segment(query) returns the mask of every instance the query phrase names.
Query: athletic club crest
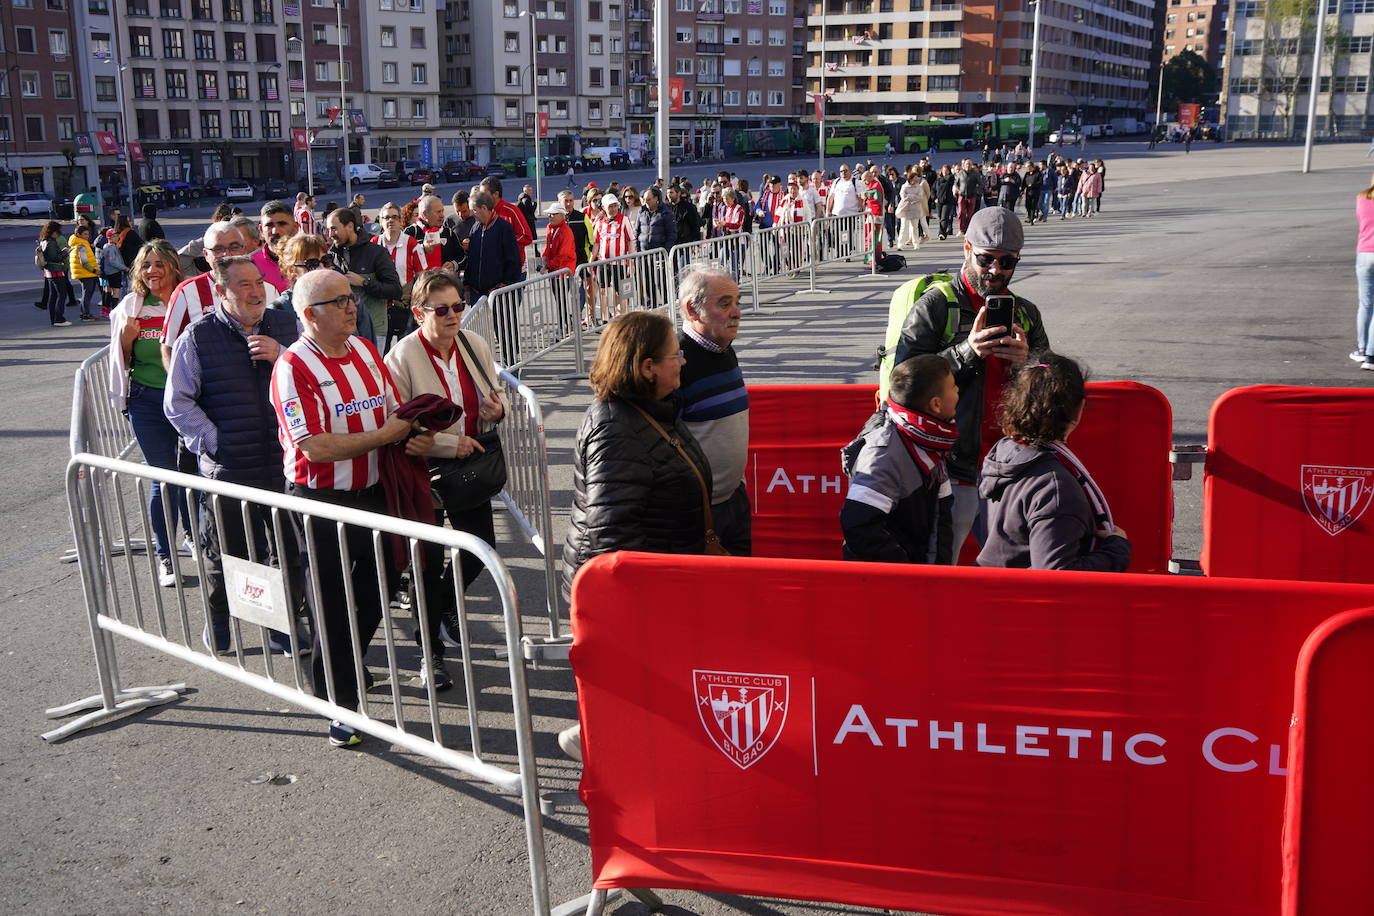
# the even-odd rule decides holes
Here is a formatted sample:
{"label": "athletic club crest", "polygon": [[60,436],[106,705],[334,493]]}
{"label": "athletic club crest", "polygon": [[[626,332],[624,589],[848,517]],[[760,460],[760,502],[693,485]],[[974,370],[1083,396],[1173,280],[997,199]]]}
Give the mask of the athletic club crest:
{"label": "athletic club crest", "polygon": [[717,748],[742,769],[747,769],[767,753],[781,734],[785,722],[788,703],[788,676],[749,673],[694,670],[693,675],[697,709],[702,725]]}
{"label": "athletic club crest", "polygon": [[1301,469],[1301,485],[1304,504],[1310,516],[1330,535],[1339,534],[1360,518],[1369,506],[1374,492],[1371,487],[1374,482],[1374,468],[1317,466],[1303,465]]}

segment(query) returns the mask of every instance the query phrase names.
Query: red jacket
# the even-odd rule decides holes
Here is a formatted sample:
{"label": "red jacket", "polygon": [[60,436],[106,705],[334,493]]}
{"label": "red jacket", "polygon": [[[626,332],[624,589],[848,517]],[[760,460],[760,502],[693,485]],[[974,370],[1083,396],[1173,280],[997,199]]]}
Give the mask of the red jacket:
{"label": "red jacket", "polygon": [[522,271],[524,270],[526,258],[526,248],[534,241],[531,229],[523,214],[515,206],[502,199],[496,206],[495,214],[510,223],[514,231]]}
{"label": "red jacket", "polygon": [[572,229],[568,226],[566,220],[555,224],[551,223],[546,235],[544,256],[546,266],[550,272],[565,268],[571,271],[576,270],[577,262]]}

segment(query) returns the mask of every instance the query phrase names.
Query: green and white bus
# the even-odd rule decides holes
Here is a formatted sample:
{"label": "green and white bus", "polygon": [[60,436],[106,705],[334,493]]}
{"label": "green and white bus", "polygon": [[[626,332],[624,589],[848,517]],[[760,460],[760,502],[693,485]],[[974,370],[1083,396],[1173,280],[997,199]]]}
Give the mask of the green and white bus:
{"label": "green and white bus", "polygon": [[[894,150],[905,153],[923,153],[933,151],[964,151],[976,149],[987,139],[995,143],[1023,141],[1027,139],[1029,115],[1025,114],[1006,115],[989,114],[980,117],[918,120],[899,122],[867,121],[837,123],[826,127],[825,153],[836,156],[884,154],[890,142]],[[1036,136],[1042,138],[1049,133],[1049,120],[1047,114],[1038,111],[1035,116]]]}

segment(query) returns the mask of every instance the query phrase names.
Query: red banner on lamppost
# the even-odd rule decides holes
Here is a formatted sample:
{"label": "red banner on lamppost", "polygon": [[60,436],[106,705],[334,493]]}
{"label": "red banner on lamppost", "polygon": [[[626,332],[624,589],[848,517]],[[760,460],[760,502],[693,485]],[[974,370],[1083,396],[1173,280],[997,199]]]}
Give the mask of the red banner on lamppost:
{"label": "red banner on lamppost", "polygon": [[684,80],[681,78],[669,78],[669,109],[670,113],[678,113],[683,112]]}

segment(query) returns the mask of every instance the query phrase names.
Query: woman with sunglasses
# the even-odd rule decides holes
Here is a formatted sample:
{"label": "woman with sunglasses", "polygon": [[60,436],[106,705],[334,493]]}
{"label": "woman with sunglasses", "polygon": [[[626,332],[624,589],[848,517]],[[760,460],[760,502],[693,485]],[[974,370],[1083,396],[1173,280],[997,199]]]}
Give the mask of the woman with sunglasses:
{"label": "woman with sunglasses", "polygon": [[333,269],[333,263],[328,255],[330,243],[321,236],[299,233],[286,240],[281,249],[279,267],[288,286],[269,307],[294,312],[292,301],[292,291],[300,277],[311,271],[319,269]]}
{"label": "woman with sunglasses", "polygon": [[[504,419],[506,409],[496,386],[497,374],[490,344],[476,333],[461,329],[464,300],[458,280],[446,270],[428,270],[419,274],[412,287],[411,309],[419,328],[401,339],[384,357],[402,404],[422,394],[442,395],[463,409],[455,425],[434,432],[433,444],[426,456],[434,488],[441,501],[443,513],[454,530],[469,532],[491,545],[496,541],[489,493],[476,498],[465,490],[454,471],[464,459],[484,450],[476,437]],[[424,586],[432,611],[428,616],[429,635],[434,654],[434,668],[424,676],[433,677],[435,690],[446,689],[453,683],[442,662],[442,641],[459,648],[452,568],[445,570],[441,550],[425,562]],[[484,567],[474,555],[463,553],[461,564],[465,592]]]}

